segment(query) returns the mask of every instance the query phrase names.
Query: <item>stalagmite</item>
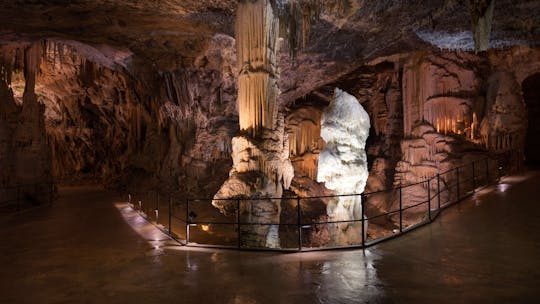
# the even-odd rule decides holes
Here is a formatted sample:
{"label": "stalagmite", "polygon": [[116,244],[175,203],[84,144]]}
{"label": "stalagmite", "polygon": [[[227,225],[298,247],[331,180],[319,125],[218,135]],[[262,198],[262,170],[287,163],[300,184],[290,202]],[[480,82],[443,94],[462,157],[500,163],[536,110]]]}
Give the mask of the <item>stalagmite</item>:
{"label": "stalagmite", "polygon": [[[368,114],[353,96],[336,88],[334,98],[324,113],[321,119],[321,137],[326,141],[326,147],[320,152],[317,182],[325,182],[326,188],[334,190],[336,195],[357,194],[363,193],[368,176],[367,156],[365,150],[366,141],[369,135],[370,121]],[[360,220],[363,216],[363,211],[361,205],[361,196],[342,196],[327,205],[327,211],[331,221],[341,221]],[[361,226],[360,222],[335,224],[335,227],[329,227],[331,238],[335,245],[358,244],[361,237]]]}

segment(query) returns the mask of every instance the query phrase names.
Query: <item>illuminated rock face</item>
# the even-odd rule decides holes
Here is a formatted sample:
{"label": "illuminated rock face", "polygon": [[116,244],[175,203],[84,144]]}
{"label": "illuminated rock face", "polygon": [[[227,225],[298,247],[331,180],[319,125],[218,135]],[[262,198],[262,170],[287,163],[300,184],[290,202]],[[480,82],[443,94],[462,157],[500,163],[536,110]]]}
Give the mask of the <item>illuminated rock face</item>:
{"label": "illuminated rock face", "polygon": [[313,107],[308,106],[296,109],[287,116],[286,123],[287,133],[289,137],[289,144],[291,159],[295,168],[295,176],[300,177],[307,177],[316,181],[317,174],[318,160],[320,151],[324,146],[324,142],[320,136],[320,118],[323,110]]}
{"label": "illuminated rock face", "polygon": [[[34,92],[37,103],[25,96],[26,82],[23,71],[23,54],[29,43],[14,43],[0,46],[1,81],[0,89],[0,185],[17,184],[15,172],[20,171],[30,183],[30,174],[38,175],[43,163],[56,183],[102,182],[111,187],[134,188],[140,191],[156,187],[166,191],[174,189],[194,198],[216,192],[225,179],[230,168],[231,138],[239,131],[235,103],[236,95],[235,73],[236,57],[233,37],[216,34],[196,61],[196,67],[157,73],[145,66],[132,67],[132,75],[126,74],[126,64],[132,59],[129,51],[104,47],[93,47],[76,42],[53,39],[39,42]],[[15,141],[20,142],[28,152],[19,153]],[[22,169],[16,170],[16,163]]]}
{"label": "illuminated rock face", "polygon": [[[279,199],[274,200],[265,198],[280,198],[283,194],[283,189],[288,189],[294,174],[294,170],[289,159],[288,139],[284,134],[283,118],[277,120],[275,130],[265,130],[260,139],[254,139],[244,136],[237,136],[232,139],[232,151],[233,165],[229,177],[215,195],[213,199],[236,198],[251,199],[242,201],[240,208],[241,221],[245,223],[259,223],[264,224],[279,223],[281,207]],[[250,247],[279,247],[279,236],[276,232],[277,227],[268,225],[246,225],[241,227],[242,245]],[[211,203],[226,215],[234,215],[238,209],[235,201],[225,200],[215,200]]]}
{"label": "illuminated rock face", "polygon": [[248,131],[254,136],[264,129],[273,129],[277,111],[276,101],[279,90],[277,86],[278,72],[277,60],[279,49],[278,33],[279,29],[279,21],[273,10],[269,0],[245,0],[239,2],[237,11],[236,32],[237,52],[239,72],[238,81],[238,102],[240,130]]}
{"label": "illuminated rock face", "polygon": [[[359,194],[363,192],[368,178],[368,167],[365,149],[366,141],[369,135],[370,121],[368,114],[359,103],[355,97],[336,88],[334,99],[322,115],[321,122],[321,137],[326,141],[326,146],[321,152],[319,158],[317,181],[324,182],[326,187],[335,191],[336,195],[353,194]],[[363,218],[363,213],[360,196],[353,196],[349,197],[339,197],[329,203],[327,209],[330,221],[336,221],[357,220]],[[361,223],[340,223],[328,228],[331,235],[331,242],[335,242],[335,245],[358,244],[361,237]]]}

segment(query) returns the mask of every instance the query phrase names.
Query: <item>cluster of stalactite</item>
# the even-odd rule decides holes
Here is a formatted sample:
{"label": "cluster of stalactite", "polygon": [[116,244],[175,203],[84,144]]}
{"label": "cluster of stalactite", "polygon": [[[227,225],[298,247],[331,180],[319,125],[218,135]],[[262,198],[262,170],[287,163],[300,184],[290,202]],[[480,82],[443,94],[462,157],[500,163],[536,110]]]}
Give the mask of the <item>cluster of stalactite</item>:
{"label": "cluster of stalactite", "polygon": [[299,175],[304,175],[314,180],[315,180],[317,176],[318,158],[320,150],[324,147],[324,142],[320,136],[320,124],[318,120],[317,123],[310,120],[304,120],[297,125],[291,127],[288,133],[289,139],[289,146],[290,154],[293,159],[293,165],[302,173]]}
{"label": "cluster of stalactite", "polygon": [[465,135],[467,138],[474,139],[474,130],[478,128],[478,124],[475,113],[471,113],[471,104],[468,104],[465,100],[451,97],[443,97],[429,100],[424,104],[424,114],[423,118],[433,126],[438,133],[448,134]]}
{"label": "cluster of stalactite", "polygon": [[279,21],[273,10],[270,0],[244,1],[239,3],[237,11],[236,31],[238,64],[239,73],[238,80],[238,106],[240,129],[250,132],[254,138],[264,129],[273,129],[277,112],[276,102],[278,93],[277,81],[278,77],[277,56],[279,47],[278,40]]}
{"label": "cluster of stalactite", "polygon": [[287,116],[286,121],[290,155],[296,172],[295,174],[300,177],[305,176],[315,181],[317,174],[319,150],[323,149],[325,144],[320,135],[321,129],[320,124],[321,110],[317,108],[309,106],[292,109]]}
{"label": "cluster of stalactite", "polygon": [[165,72],[163,75],[163,79],[165,84],[166,92],[168,98],[174,105],[180,106],[181,112],[180,111],[181,117],[179,118],[187,118],[192,116],[193,103],[193,99],[190,94],[186,77],[185,73],[180,72],[180,73]]}
{"label": "cluster of stalactite", "polygon": [[306,48],[312,28],[313,22],[318,20],[323,12],[327,12],[331,14],[340,15],[350,7],[350,2],[347,0],[291,0],[287,1],[277,1],[277,10],[280,21],[280,35],[286,39],[289,55],[294,59],[300,50]]}
{"label": "cluster of stalactite", "polygon": [[289,133],[289,143],[290,151],[291,155],[296,156],[300,156],[307,152],[312,152],[320,149],[320,126],[312,121],[304,120]]}

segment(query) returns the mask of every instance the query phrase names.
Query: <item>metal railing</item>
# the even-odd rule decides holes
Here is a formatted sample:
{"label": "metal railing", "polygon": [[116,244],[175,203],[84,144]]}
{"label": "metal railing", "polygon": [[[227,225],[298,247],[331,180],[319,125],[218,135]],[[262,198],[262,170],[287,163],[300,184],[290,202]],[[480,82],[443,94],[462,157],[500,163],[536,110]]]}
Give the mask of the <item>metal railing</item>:
{"label": "metal railing", "polygon": [[[128,203],[145,218],[169,235],[187,246],[288,251],[303,251],[342,248],[365,248],[400,235],[431,222],[446,208],[473,194],[477,188],[497,181],[510,170],[505,162],[498,158],[484,158],[436,174],[414,183],[368,193],[334,196],[262,198],[239,198],[219,200],[227,211],[225,215],[211,205],[213,198],[201,199],[188,199],[174,193],[160,193],[159,191],[135,192],[128,195]],[[359,219],[332,221],[325,217],[325,207],[328,202],[340,198],[357,198],[360,197],[364,218]],[[281,214],[279,221],[260,219],[256,221],[250,220],[250,209],[272,202],[280,204]],[[251,242],[250,231],[277,229],[280,242],[279,246],[267,246]],[[352,229],[345,241],[332,238],[332,231]],[[385,211],[375,210],[372,206],[388,205]]]}
{"label": "metal railing", "polygon": [[55,184],[51,182],[47,182],[45,183],[21,184],[10,186],[0,187],[0,213],[8,213],[20,211],[34,206],[51,205],[54,199],[55,189]]}

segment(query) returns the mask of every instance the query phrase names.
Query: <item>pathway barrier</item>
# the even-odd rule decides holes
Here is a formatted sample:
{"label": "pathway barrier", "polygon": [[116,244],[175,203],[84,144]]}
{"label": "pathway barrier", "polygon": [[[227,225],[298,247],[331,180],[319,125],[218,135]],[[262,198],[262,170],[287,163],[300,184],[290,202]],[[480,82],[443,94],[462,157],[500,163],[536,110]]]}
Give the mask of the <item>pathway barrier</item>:
{"label": "pathway barrier", "polygon": [[[475,193],[479,187],[485,186],[499,181],[502,176],[509,174],[512,167],[508,155],[502,154],[495,158],[483,158],[471,162],[425,178],[418,182],[373,192],[358,194],[310,197],[246,198],[221,199],[227,206],[228,215],[224,215],[211,205],[213,198],[182,198],[179,194],[156,191],[134,192],[127,195],[129,205],[157,227],[186,246],[229,248],[253,250],[302,251],[342,248],[365,248],[381,242],[404,234],[414,229],[432,222],[438,217],[442,210]],[[321,216],[320,207],[318,216],[312,206],[324,206],[328,201],[343,198],[360,198],[365,217],[357,219],[333,221]],[[282,215],[279,222],[250,220],[249,211],[268,200],[280,202]],[[258,229],[273,229],[279,233],[280,247],[254,246],[249,242],[247,232]],[[356,231],[356,236],[345,241],[331,239],[331,232],[337,229]],[[373,201],[386,202],[388,209],[383,212],[369,207]]]}

